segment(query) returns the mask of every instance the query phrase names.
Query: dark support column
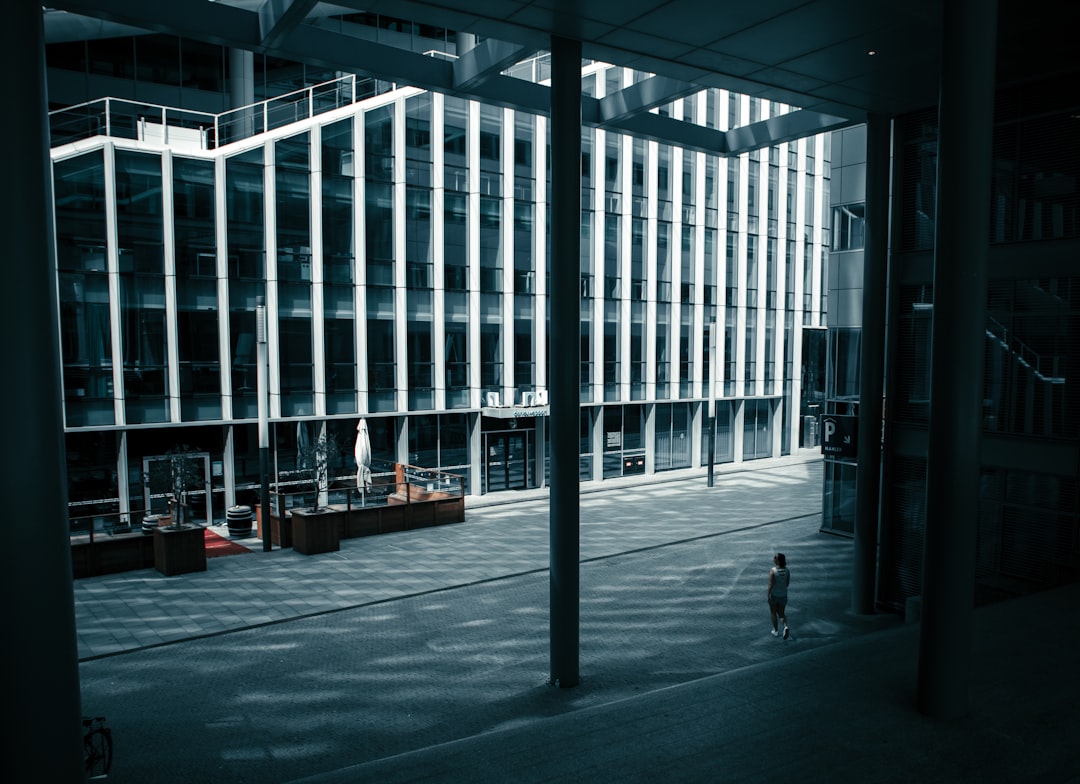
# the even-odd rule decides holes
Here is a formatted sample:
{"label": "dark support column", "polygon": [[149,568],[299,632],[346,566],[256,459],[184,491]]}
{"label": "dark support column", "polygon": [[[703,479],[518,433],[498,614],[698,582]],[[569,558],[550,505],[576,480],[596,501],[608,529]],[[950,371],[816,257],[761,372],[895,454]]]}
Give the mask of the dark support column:
{"label": "dark support column", "polygon": [[860,397],[858,439],[858,458],[853,558],[852,611],[864,615],[874,612],[880,489],[882,414],[885,342],[889,212],[889,183],[891,121],[889,117],[873,114],[867,118],[866,235],[864,258],[860,370]]}
{"label": "dark support column", "polygon": [[[229,51],[229,86],[230,110],[255,104],[255,89],[254,56],[253,52],[231,47]],[[226,137],[216,141],[220,144],[242,138],[247,138],[256,133],[256,118],[254,109],[238,114],[233,114],[233,127],[224,131]],[[259,121],[261,129],[261,117]]]}
{"label": "dark support column", "polygon": [[6,514],[0,560],[0,596],[4,596],[3,641],[0,645],[0,670],[5,674],[3,767],[5,781],[83,782],[81,708],[68,523],[65,453],[62,416],[56,282],[52,252],[52,214],[42,11],[39,3],[19,2],[6,5],[0,32],[0,77],[6,102],[13,112],[6,124],[0,178],[7,193],[0,215],[0,233],[5,243],[4,280],[8,294],[0,311],[0,364],[4,369],[4,383],[0,385],[0,401],[7,454],[0,477],[0,495],[11,505],[30,505],[34,513],[20,521]]}
{"label": "dark support column", "polygon": [[958,0],[944,3],[943,45],[939,121],[932,355],[922,621],[919,650],[917,697],[919,711],[936,718],[959,718],[968,712],[973,618],[976,537],[979,505],[980,447],[985,337],[985,298],[989,227],[989,202],[995,62],[997,3],[992,0]]}
{"label": "dark support column", "polygon": [[551,90],[551,205],[550,400],[551,485],[550,496],[550,612],[551,684],[561,687],[574,687],[579,681],[579,475],[580,233],[581,153],[581,42],[555,37],[551,41],[552,63]]}

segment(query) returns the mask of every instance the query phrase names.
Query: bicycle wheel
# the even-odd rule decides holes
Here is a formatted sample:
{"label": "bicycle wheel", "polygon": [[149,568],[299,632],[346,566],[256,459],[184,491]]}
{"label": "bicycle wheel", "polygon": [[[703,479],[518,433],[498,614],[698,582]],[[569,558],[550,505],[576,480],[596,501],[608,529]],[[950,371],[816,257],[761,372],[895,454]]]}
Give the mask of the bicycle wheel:
{"label": "bicycle wheel", "polygon": [[111,729],[100,727],[96,727],[86,733],[84,737],[84,753],[87,778],[107,775],[111,767],[112,752]]}

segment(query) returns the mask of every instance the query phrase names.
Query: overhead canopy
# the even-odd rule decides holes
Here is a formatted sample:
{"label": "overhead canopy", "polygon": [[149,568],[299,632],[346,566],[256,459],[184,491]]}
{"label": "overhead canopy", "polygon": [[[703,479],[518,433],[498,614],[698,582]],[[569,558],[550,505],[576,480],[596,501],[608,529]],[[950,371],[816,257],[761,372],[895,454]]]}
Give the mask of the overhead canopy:
{"label": "overhead canopy", "polygon": [[[549,47],[551,35],[582,41],[582,56],[658,75],[603,99],[583,98],[582,122],[718,154],[732,154],[865,120],[867,113],[895,114],[937,104],[942,0],[759,0],[747,3],[702,3],[698,0],[402,0],[219,0],[174,0],[163,4],[140,0],[52,0],[46,18],[46,35],[62,39],[60,28],[81,17],[122,25],[115,34],[130,34],[132,27],[174,34],[385,79],[543,114],[549,110],[548,87],[505,76],[501,71],[520,58]],[[1072,36],[1080,21],[1080,4],[1048,3],[1044,15],[1029,3],[1007,0],[1000,3],[998,70],[1000,83],[1077,69]],[[799,111],[724,133],[648,112],[652,107],[706,87],[718,87],[799,107]],[[378,14],[479,36],[480,45],[457,59],[430,56],[380,40],[379,28],[357,23]]]}

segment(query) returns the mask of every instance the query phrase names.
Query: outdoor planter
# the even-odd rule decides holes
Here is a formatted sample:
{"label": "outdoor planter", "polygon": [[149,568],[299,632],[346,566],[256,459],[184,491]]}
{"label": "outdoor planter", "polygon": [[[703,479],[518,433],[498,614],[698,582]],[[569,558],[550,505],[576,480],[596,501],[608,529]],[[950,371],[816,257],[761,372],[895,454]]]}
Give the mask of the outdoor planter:
{"label": "outdoor planter", "polygon": [[153,567],[155,562],[152,536],[138,532],[120,534],[95,536],[92,542],[88,537],[82,541],[73,541],[71,547],[73,574],[74,578],[80,578]]}
{"label": "outdoor planter", "polygon": [[159,527],[153,530],[154,546],[154,566],[162,575],[169,576],[193,572],[205,571],[207,567],[204,530],[202,526],[189,525],[180,528],[172,527]]}
{"label": "outdoor planter", "polygon": [[346,511],[327,508],[321,508],[317,511],[296,509],[292,510],[292,531],[293,549],[303,554],[308,555],[337,551],[340,549],[340,532]]}
{"label": "outdoor planter", "polygon": [[[293,519],[291,510],[286,512],[284,521],[273,509],[270,514],[270,534],[272,544],[284,548],[293,547],[292,527]],[[264,524],[261,505],[256,506],[257,536],[265,541],[264,530]]]}
{"label": "outdoor planter", "polygon": [[345,538],[350,538],[374,535],[380,533],[380,522],[381,512],[380,507],[373,506],[369,507],[353,507],[348,512]]}

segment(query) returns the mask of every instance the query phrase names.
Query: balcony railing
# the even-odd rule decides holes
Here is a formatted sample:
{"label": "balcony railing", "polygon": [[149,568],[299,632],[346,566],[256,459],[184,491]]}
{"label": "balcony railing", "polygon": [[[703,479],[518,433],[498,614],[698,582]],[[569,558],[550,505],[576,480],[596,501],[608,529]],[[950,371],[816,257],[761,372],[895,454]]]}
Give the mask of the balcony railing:
{"label": "balcony railing", "polygon": [[137,140],[178,148],[210,150],[343,107],[394,88],[395,84],[349,74],[345,76],[242,107],[215,114],[110,97],[83,103],[50,112],[51,143],[53,147],[99,136]]}

